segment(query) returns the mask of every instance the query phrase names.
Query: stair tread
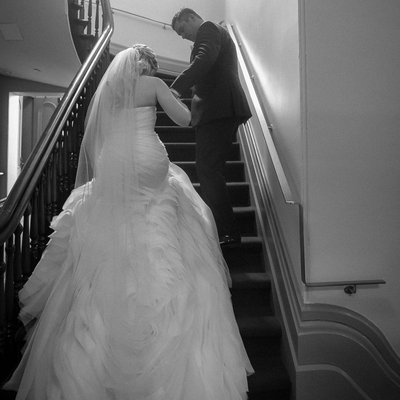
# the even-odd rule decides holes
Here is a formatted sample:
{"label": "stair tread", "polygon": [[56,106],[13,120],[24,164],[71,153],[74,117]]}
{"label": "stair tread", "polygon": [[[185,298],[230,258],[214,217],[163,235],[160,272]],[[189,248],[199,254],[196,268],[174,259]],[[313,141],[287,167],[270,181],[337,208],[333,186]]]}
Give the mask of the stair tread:
{"label": "stair tread", "polygon": [[290,391],[290,382],[288,374],[282,362],[279,362],[263,369],[257,369],[254,374],[248,377],[249,390],[251,394],[257,394],[261,392],[267,393],[282,389]]}
{"label": "stair tread", "polygon": [[281,336],[282,332],[281,326],[279,321],[276,316],[271,315],[266,316],[261,316],[253,317],[241,316],[237,317],[237,322],[241,333],[243,337],[276,337]]}
{"label": "stair tread", "polygon": [[171,125],[156,125],[155,127],[156,131],[157,129],[162,130],[171,130],[169,129],[178,130],[193,130],[195,129],[191,126],[187,126]]}
{"label": "stair tread", "polygon": [[[194,161],[178,161],[173,163],[179,166],[180,165],[194,165],[197,163]],[[233,164],[240,165],[244,165],[244,161],[240,160],[230,160],[226,161],[226,164]]]}
{"label": "stair tread", "polygon": [[232,281],[232,285],[234,289],[246,289],[250,288],[255,289],[266,289],[270,286],[271,282],[271,277],[269,273],[263,272],[235,272],[231,274]]}
{"label": "stair tread", "polygon": [[88,24],[88,20],[83,20],[85,19],[76,18],[78,19],[74,19],[73,22],[75,24],[86,26]]}
{"label": "stair tread", "polygon": [[[249,183],[245,181],[228,181],[225,183],[229,186],[241,186],[248,187],[249,185]],[[201,185],[197,182],[192,182],[192,185],[195,187],[197,187]],[[247,206],[239,207],[239,206],[235,208],[246,208],[251,207],[255,208],[252,206]]]}
{"label": "stair tread", "polygon": [[82,10],[84,7],[81,5],[77,3],[73,2],[69,4],[69,7],[73,8],[77,10]]}

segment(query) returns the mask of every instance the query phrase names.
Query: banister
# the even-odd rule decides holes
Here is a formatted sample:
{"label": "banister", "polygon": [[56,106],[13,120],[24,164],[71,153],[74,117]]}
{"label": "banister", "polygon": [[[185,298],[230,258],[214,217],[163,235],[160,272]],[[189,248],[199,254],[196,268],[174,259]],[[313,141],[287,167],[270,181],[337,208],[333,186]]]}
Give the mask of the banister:
{"label": "banister", "polygon": [[22,170],[0,210],[0,243],[4,243],[12,233],[22,217],[33,191],[44,168],[66,120],[87,80],[88,80],[103,52],[107,47],[114,29],[113,17],[111,7],[108,0],[101,0],[103,15],[103,31],[95,45],[87,58],[72,81],[63,97],[52,116],[46,128],[25,164]]}
{"label": "banister", "polygon": [[241,44],[238,40],[232,25],[227,25],[227,28],[238,50],[237,54],[239,64],[243,72],[243,76],[247,87],[250,93],[250,97],[257,100],[253,102],[254,107],[266,141],[277,176],[284,199],[287,204],[298,204],[299,202],[295,200],[295,198],[291,189],[287,178],[271,135],[272,125],[265,115],[261,107],[254,85],[255,75],[248,72],[249,68],[245,60]]}
{"label": "banister", "polygon": [[[297,206],[298,210],[299,219],[298,223],[299,227],[299,247],[300,259],[301,277],[302,281],[306,287],[327,287],[344,286],[344,292],[350,295],[356,293],[358,285],[371,285],[386,284],[385,280],[379,279],[363,280],[363,279],[339,281],[315,282],[308,282],[306,275],[304,215],[303,207],[300,201],[295,198],[294,192],[291,188],[282,164],[271,133],[273,128],[260,104],[254,82],[255,76],[254,72],[250,72],[249,64],[245,58],[246,56],[241,43],[236,32],[232,24],[226,24],[226,27],[229,32],[231,37],[235,44],[237,51],[238,63],[255,110],[256,115],[265,139],[267,146],[283,198],[286,204],[293,206]],[[251,125],[247,122],[243,128],[251,131]]]}

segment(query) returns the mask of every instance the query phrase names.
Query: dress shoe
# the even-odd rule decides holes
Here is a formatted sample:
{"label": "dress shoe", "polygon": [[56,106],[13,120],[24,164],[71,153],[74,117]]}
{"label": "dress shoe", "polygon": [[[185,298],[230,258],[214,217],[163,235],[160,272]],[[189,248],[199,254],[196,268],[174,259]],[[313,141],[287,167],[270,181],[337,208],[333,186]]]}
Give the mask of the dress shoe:
{"label": "dress shoe", "polygon": [[236,247],[240,246],[241,242],[241,238],[240,236],[222,235],[219,238],[219,243],[221,247],[225,248]]}

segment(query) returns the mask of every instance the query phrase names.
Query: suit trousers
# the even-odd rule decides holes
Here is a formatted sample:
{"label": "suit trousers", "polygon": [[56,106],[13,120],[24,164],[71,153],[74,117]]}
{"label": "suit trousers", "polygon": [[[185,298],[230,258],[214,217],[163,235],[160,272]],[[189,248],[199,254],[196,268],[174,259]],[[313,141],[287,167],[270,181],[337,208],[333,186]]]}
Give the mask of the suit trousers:
{"label": "suit trousers", "polygon": [[219,236],[226,235],[239,236],[240,232],[235,219],[226,183],[225,168],[226,170],[226,162],[232,149],[232,144],[236,135],[237,129],[240,123],[237,119],[227,118],[223,118],[195,127],[196,143],[196,167],[198,178],[200,183],[201,195],[203,199],[210,208],[215,218]]}

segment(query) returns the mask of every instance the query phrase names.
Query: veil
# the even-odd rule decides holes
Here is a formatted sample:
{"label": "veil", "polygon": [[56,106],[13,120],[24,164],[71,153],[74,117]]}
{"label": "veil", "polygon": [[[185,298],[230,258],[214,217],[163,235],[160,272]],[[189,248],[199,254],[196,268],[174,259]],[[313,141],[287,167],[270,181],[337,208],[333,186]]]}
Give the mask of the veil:
{"label": "veil", "polygon": [[136,82],[146,67],[147,60],[143,59],[139,49],[134,46],[117,54],[105,73],[90,103],[86,121],[86,126],[79,157],[75,188],[76,198],[79,203],[77,207],[72,207],[74,214],[74,224],[71,235],[71,244],[74,259],[82,268],[75,268],[75,281],[84,284],[90,281],[90,286],[83,289],[86,295],[81,298],[80,313],[91,313],[93,308],[90,303],[96,304],[100,322],[96,332],[90,335],[93,338],[101,338],[102,334],[107,335],[107,340],[99,339],[98,348],[104,349],[99,353],[103,357],[109,359],[107,372],[110,380],[103,384],[122,391],[131,379],[119,371],[129,371],[133,368],[127,366],[134,358],[130,333],[132,328],[128,319],[122,318],[136,312],[136,308],[129,303],[131,299],[126,293],[128,289],[127,282],[130,282],[129,290],[135,293],[139,282],[147,276],[144,269],[149,263],[145,246],[141,245],[145,214],[138,183],[139,165],[137,152],[138,132],[138,114],[135,109]]}
{"label": "veil", "polygon": [[[116,55],[106,71],[90,103],[85,123],[85,131],[80,150],[75,186],[77,188],[95,181],[104,171],[107,175],[107,167],[118,168],[115,164],[101,167],[100,162],[105,160],[101,158],[106,140],[123,140],[124,149],[131,149],[134,144],[135,117],[133,110],[135,103],[135,89],[137,80],[140,74],[139,51],[134,48],[129,48]],[[106,176],[102,176],[103,183],[110,185],[107,191],[112,191],[117,182],[112,180],[108,180]],[[120,132],[128,128],[131,132]],[[129,168],[131,174],[135,171]],[[123,169],[123,164],[118,166]]]}

